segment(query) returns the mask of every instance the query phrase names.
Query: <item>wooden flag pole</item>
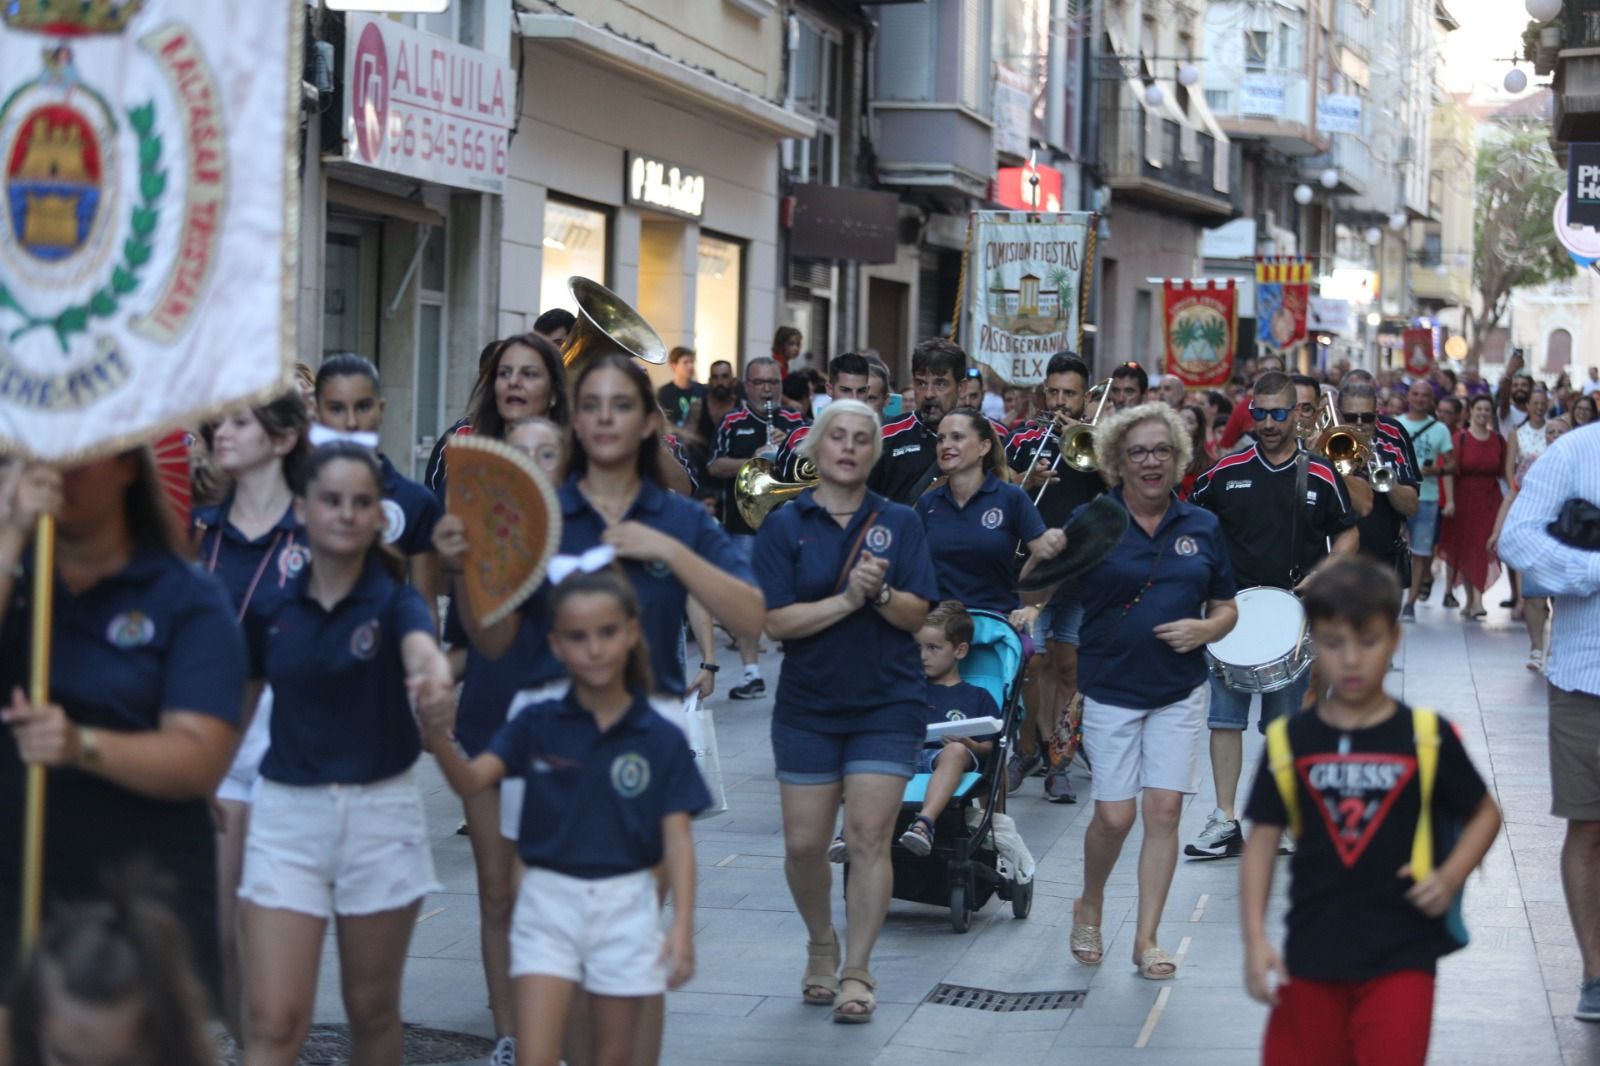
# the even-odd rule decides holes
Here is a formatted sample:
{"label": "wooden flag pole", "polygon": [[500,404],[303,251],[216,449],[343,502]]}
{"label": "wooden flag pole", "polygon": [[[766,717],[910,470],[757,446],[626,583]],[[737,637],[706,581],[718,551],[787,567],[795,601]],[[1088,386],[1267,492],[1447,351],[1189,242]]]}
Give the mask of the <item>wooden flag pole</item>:
{"label": "wooden flag pole", "polygon": [[[49,690],[53,602],[55,524],[52,516],[43,514],[39,516],[35,540],[31,630],[30,701],[35,708],[49,703]],[[46,781],[46,769],[36,763],[27,766],[22,878],[21,945],[25,953],[31,947],[37,936],[42,918]]]}

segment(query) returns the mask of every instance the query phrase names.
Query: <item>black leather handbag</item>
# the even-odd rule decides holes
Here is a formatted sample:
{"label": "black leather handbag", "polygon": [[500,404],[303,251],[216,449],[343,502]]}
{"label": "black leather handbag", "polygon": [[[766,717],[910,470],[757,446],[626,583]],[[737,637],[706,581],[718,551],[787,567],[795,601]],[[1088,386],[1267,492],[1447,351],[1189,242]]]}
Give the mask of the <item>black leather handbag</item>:
{"label": "black leather handbag", "polygon": [[1555,520],[1547,526],[1547,530],[1554,539],[1575,548],[1592,551],[1600,551],[1600,508],[1582,498],[1571,498],[1566,501]]}

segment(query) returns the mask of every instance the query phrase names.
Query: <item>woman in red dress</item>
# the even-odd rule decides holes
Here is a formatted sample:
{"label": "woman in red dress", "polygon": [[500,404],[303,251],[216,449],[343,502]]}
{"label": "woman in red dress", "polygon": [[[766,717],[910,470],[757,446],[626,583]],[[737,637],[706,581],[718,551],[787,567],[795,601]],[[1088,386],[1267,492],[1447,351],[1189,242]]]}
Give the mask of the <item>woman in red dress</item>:
{"label": "woman in red dress", "polygon": [[1455,571],[1459,571],[1466,590],[1466,603],[1461,612],[1468,619],[1481,618],[1487,613],[1482,602],[1483,592],[1499,578],[1500,563],[1487,544],[1503,499],[1499,480],[1505,465],[1505,442],[1494,429],[1494,400],[1486,394],[1472,400],[1467,428],[1456,431],[1454,444],[1457,466],[1455,477],[1455,515],[1441,534],[1438,554]]}

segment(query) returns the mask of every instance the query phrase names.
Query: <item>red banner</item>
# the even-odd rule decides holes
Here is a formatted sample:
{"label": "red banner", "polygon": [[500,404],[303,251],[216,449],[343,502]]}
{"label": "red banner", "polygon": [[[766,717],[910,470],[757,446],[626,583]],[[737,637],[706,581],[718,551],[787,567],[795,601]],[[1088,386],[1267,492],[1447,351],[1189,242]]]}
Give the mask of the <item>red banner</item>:
{"label": "red banner", "polygon": [[1304,341],[1307,335],[1307,315],[1311,269],[1309,260],[1289,257],[1264,257],[1256,259],[1256,335],[1258,348],[1282,352]]}
{"label": "red banner", "polygon": [[1166,280],[1163,291],[1163,334],[1165,350],[1165,371],[1179,377],[1189,389],[1222,387],[1227,384],[1233,373],[1237,327],[1237,292],[1233,281],[1215,282]]}
{"label": "red banner", "polygon": [[1402,341],[1407,373],[1414,378],[1424,377],[1430,373],[1435,363],[1434,344],[1434,331],[1430,328],[1405,329],[1402,334]]}

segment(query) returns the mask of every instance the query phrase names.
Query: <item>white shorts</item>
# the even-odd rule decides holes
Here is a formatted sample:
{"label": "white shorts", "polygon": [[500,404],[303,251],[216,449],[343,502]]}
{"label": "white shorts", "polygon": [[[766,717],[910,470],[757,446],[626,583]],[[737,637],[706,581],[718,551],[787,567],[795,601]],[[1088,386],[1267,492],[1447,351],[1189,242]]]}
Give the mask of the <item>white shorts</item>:
{"label": "white shorts", "polygon": [[260,777],[260,766],[270,745],[270,722],[273,703],[273,696],[271,686],[264,686],[249,727],[242,739],[233,762],[217,793],[217,799],[248,804],[252,802]]}
{"label": "white shorts", "polygon": [[656,878],[650,869],[599,880],[579,879],[537,867],[526,869],[511,928],[511,976],[549,975],[575,982],[592,994],[619,997],[648,997],[666,992],[666,969],[661,957],[665,940]]}
{"label": "white shorts", "polygon": [[1092,767],[1092,797],[1099,802],[1135,799],[1144,788],[1160,788],[1187,794],[1197,793],[1202,775],[1201,744],[1210,692],[1209,682],[1203,682],[1177,703],[1150,710],[1131,709],[1084,699],[1082,726],[1083,743]]}
{"label": "white shorts", "polygon": [[369,785],[290,786],[263,779],[253,808],[239,897],[262,907],[289,910],[322,918],[373,914],[402,908],[441,888],[436,879],[421,796],[412,771]]}

